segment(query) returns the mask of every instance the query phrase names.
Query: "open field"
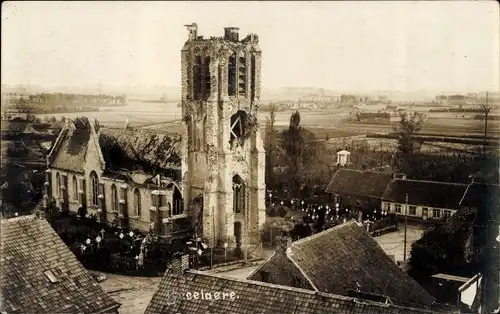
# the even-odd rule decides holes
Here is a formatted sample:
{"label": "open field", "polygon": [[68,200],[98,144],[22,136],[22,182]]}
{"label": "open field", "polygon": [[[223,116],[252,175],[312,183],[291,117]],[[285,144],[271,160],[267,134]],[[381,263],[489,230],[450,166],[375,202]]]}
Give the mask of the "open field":
{"label": "open field", "polygon": [[[132,101],[127,106],[115,107],[103,107],[101,111],[82,113],[69,113],[49,115],[59,119],[64,116],[70,118],[75,118],[83,115],[92,120],[98,119],[101,125],[115,127],[123,127],[127,119],[132,127],[144,127],[171,132],[180,132],[181,109],[174,103],[145,103]],[[388,133],[392,131],[392,125],[388,123],[376,123],[372,124],[349,121],[349,113],[351,109],[319,110],[305,110],[300,110],[301,118],[301,125],[308,128],[316,133],[322,139],[328,134],[329,138],[377,133]],[[481,135],[484,131],[483,121],[464,118],[456,118],[457,113],[437,113],[437,116],[430,116],[423,126],[421,132],[427,133],[458,136]],[[294,110],[276,112],[275,126],[279,129],[286,128],[289,123],[290,116]],[[497,136],[500,132],[500,120],[490,120],[488,130],[490,136]],[[259,119],[263,131],[269,113],[262,110],[259,114]],[[42,118],[47,115],[40,114]]]}

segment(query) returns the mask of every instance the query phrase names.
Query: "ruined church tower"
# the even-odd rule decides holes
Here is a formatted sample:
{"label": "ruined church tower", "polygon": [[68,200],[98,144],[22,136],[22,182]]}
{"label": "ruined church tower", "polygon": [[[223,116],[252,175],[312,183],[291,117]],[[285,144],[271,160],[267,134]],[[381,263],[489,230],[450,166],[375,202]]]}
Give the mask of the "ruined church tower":
{"label": "ruined church tower", "polygon": [[260,241],[260,230],[265,220],[265,155],[257,118],[261,88],[261,51],[259,47],[257,35],[251,34],[240,41],[237,27],[225,27],[223,37],[211,37],[206,39],[198,35],[198,28],[196,24],[186,25],[189,32],[189,37],[181,51],[183,137],[182,146],[183,195],[186,212],[194,218],[194,224],[198,235],[211,246],[222,247],[226,242],[230,248],[244,247],[247,238],[250,245]]}

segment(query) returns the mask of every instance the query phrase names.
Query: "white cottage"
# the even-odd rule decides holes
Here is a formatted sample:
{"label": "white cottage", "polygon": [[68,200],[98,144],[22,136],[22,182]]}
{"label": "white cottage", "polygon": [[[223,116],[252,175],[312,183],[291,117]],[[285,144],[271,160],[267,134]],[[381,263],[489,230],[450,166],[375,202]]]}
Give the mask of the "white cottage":
{"label": "white cottage", "polygon": [[350,164],[350,152],[345,150],[340,150],[342,151],[337,152],[337,162],[336,164],[341,166],[345,166],[349,164]]}

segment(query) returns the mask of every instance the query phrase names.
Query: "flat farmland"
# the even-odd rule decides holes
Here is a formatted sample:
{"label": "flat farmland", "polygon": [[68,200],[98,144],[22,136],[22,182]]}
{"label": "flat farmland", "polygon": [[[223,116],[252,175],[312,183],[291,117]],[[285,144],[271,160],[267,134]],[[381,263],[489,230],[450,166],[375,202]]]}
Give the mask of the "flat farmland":
{"label": "flat farmland", "polygon": [[[128,105],[117,107],[103,107],[100,111],[51,114],[40,114],[39,117],[54,116],[58,119],[64,116],[73,119],[79,116],[86,116],[92,120],[97,119],[102,126],[123,127],[127,119],[132,127],[142,127],[170,132],[180,132],[181,108],[175,103],[143,103],[139,101],[131,101]],[[300,113],[301,117],[301,125],[308,128],[322,138],[326,136],[331,138],[376,133],[388,133],[392,131],[392,125],[388,123],[358,123],[350,120],[349,109],[323,110],[311,110],[301,109]],[[484,131],[484,125],[482,120],[475,120],[464,118],[457,118],[455,113],[440,113],[436,116],[430,116],[424,124],[420,132],[425,133],[460,136],[481,135]],[[288,128],[291,114],[296,110],[276,111],[275,124],[277,129]],[[498,136],[500,132],[500,120],[490,120],[488,130],[490,136]],[[259,120],[263,131],[269,115],[269,111],[259,111]]]}

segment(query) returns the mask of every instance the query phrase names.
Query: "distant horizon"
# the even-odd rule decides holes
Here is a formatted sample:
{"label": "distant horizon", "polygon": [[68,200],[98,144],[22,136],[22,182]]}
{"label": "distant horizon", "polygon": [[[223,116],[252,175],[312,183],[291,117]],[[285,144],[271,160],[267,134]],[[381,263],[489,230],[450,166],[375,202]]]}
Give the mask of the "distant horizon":
{"label": "distant horizon", "polygon": [[[407,91],[397,90],[348,90],[346,89],[340,90],[318,86],[319,87],[309,86],[281,86],[283,87],[269,88],[263,87],[263,91],[282,92],[286,89],[323,90],[326,92],[336,92],[344,94],[352,94],[383,95],[387,93],[410,94],[416,94],[420,93],[437,95],[440,94],[448,95],[453,94],[466,95],[469,93],[484,93],[488,92],[493,93],[500,93],[500,89],[496,90],[414,90]],[[164,88],[172,90],[174,89],[179,90],[179,97],[181,86],[167,85],[130,85],[126,86],[106,85],[102,84],[101,88],[97,84],[93,84],[78,86],[45,86],[38,84],[6,84],[2,83],[0,87],[9,89],[14,88],[25,88],[30,89],[45,90],[49,92],[56,92],[59,90],[84,90],[86,89],[97,90],[101,89],[103,92],[111,90],[119,91],[125,93],[127,89],[136,89],[136,92],[141,90],[145,92],[150,91],[153,89],[162,89]]]}

